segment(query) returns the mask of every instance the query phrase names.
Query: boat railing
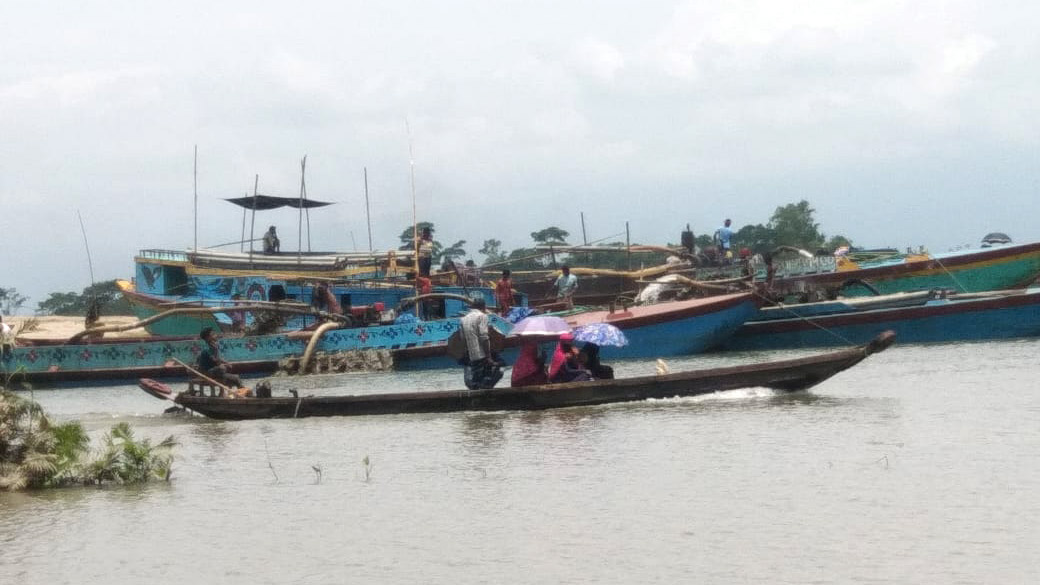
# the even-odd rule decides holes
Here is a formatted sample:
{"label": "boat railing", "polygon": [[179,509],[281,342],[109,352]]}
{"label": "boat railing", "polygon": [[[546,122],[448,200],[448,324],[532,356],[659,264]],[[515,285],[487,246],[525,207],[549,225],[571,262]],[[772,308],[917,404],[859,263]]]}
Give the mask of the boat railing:
{"label": "boat railing", "polygon": [[163,261],[171,261],[188,262],[188,256],[184,251],[164,249],[143,249],[138,252],[138,257],[143,259]]}

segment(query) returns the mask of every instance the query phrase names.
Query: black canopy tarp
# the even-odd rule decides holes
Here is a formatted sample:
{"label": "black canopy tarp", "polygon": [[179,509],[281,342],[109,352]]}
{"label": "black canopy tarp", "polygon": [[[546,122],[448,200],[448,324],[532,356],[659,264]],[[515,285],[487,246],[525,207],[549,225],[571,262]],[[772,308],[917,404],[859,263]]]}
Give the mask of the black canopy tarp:
{"label": "black canopy tarp", "polygon": [[303,208],[307,209],[327,206],[333,204],[332,202],[325,202],[307,199],[301,199],[297,197],[281,197],[265,195],[257,195],[232,198],[226,198],[225,200],[246,209],[261,211],[274,209],[287,206],[294,208]]}

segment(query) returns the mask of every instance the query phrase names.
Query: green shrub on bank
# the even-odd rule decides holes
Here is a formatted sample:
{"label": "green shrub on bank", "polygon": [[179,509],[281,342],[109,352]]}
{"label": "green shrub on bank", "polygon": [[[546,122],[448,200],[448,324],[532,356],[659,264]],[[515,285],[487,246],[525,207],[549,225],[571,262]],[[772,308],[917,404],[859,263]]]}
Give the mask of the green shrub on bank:
{"label": "green shrub on bank", "polygon": [[92,457],[89,438],[79,422],[53,424],[37,402],[0,389],[0,490],[12,491],[78,485],[90,485],[142,483],[155,479],[169,480],[172,460],[172,449],[176,444],[172,436],[153,446],[148,439],[136,440],[128,423],[118,423],[101,439],[102,447]]}

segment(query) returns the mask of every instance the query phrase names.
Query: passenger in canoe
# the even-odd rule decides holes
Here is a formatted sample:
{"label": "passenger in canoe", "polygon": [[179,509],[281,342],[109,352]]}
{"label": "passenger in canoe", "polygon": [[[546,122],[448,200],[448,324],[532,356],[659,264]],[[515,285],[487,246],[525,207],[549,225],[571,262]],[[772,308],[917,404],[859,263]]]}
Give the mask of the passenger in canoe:
{"label": "passenger in canoe", "polygon": [[565,333],[561,335],[553,356],[549,371],[549,383],[556,383],[582,381],[587,381],[592,379],[591,373],[580,365],[577,350],[574,346],[574,338],[572,333]]}
{"label": "passenger in canoe", "polygon": [[590,342],[586,342],[579,352],[579,361],[591,374],[594,379],[613,379],[614,375],[612,367],[601,363],[599,356],[600,345]]}
{"label": "passenger in canoe", "polygon": [[512,368],[511,381],[511,387],[517,387],[547,384],[548,380],[545,369],[545,357],[542,353],[538,341],[526,340],[521,345],[519,355]]}
{"label": "passenger in canoe", "polygon": [[230,373],[230,364],[221,358],[219,346],[219,337],[210,327],[206,327],[200,332],[200,337],[206,344],[198,359],[199,369],[218,382],[235,389],[242,387],[242,382],[239,376]]}

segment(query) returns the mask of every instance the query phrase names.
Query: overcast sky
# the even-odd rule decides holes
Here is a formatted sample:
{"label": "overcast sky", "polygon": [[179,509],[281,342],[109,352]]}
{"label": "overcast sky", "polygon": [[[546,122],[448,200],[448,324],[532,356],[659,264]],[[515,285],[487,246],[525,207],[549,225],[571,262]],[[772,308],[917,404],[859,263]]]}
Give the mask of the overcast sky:
{"label": "overcast sky", "polygon": [[[581,240],[580,213],[584,212],[589,240],[622,238],[628,220],[634,242],[676,243],[685,224],[704,234],[731,216],[736,226],[766,222],[777,206],[808,199],[825,234],[844,234],[863,247],[925,245],[936,252],[979,240],[987,231],[1005,231],[1018,241],[1040,240],[1036,196],[1040,174],[1040,34],[1040,3],[1021,1],[802,1],[758,0],[616,3],[597,1],[279,2],[29,2],[10,0],[0,19],[0,285],[28,294],[30,309],[54,291],[79,291],[91,282],[77,212],[81,212],[98,280],[132,276],[134,253],[143,248],[185,249],[193,245],[193,147],[198,144],[199,242],[201,247],[239,239],[242,212],[220,199],[251,193],[256,173],[262,194],[298,195],[301,158],[306,154],[308,196],[338,204],[310,214],[314,249],[368,249],[362,169],[368,167],[374,246],[386,250],[413,219],[408,147],[412,145],[419,219],[433,222],[444,245],[462,239],[474,259],[484,239],[498,238],[507,249],[530,245],[530,233],[555,224]],[[292,210],[260,213],[256,225],[278,224],[284,249],[295,249],[297,217]]]}

